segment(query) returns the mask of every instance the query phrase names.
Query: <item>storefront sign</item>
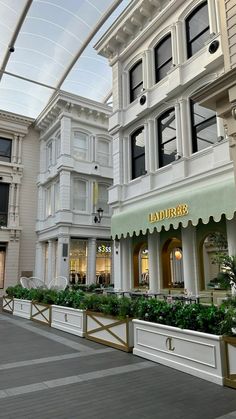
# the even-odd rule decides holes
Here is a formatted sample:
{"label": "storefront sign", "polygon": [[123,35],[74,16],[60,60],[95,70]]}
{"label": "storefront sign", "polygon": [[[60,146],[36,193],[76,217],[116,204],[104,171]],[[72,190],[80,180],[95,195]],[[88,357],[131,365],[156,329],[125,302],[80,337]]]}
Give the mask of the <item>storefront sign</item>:
{"label": "storefront sign", "polygon": [[162,220],[167,219],[179,217],[184,216],[188,214],[188,205],[186,204],[180,204],[175,207],[166,209],[151,213],[148,216],[150,224],[151,223],[157,222]]}
{"label": "storefront sign", "polygon": [[108,246],[104,244],[102,244],[97,247],[97,252],[100,253],[111,253],[111,246]]}

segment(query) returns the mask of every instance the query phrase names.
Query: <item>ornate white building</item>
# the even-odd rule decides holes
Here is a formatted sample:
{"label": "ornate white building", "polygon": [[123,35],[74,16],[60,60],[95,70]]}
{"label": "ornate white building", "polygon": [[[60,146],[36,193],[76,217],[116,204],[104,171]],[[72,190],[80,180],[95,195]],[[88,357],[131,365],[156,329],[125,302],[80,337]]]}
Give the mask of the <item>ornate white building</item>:
{"label": "ornate white building", "polygon": [[[108,204],[108,189],[112,183],[112,147],[111,138],[108,134],[108,120],[111,110],[108,106],[83,98],[62,92],[57,94],[37,119],[36,125],[40,132],[40,169],[37,181],[38,191],[38,207],[36,229],[37,235],[35,275],[41,278],[47,283],[54,277],[60,275],[69,277],[71,283],[79,282],[86,283],[100,283],[107,284],[111,282],[112,266],[112,249],[110,231],[110,210]],[[101,221],[99,217],[98,208],[103,209]]]}
{"label": "ornate white building", "polygon": [[38,134],[32,126],[33,119],[7,112],[1,111],[0,114],[0,294],[2,289],[14,284],[18,281],[20,275],[33,275],[35,258],[35,243],[36,239],[35,226],[37,203],[37,188],[36,183],[39,166],[39,147]]}
{"label": "ornate white building", "polygon": [[108,58],[113,71],[113,111],[109,123],[109,131],[113,138],[114,183],[109,192],[109,201],[112,207],[112,234],[115,239],[114,271],[116,288],[126,290],[146,284],[152,292],[161,288],[182,286],[195,293],[204,288],[215,273],[212,262],[216,250],[224,238],[228,243],[229,254],[236,254],[236,196],[232,162],[230,157],[228,140],[225,133],[222,119],[216,117],[215,112],[202,107],[193,98],[198,90],[220,76],[224,71],[218,2],[214,0],[137,0],[131,3],[95,46],[98,53]]}

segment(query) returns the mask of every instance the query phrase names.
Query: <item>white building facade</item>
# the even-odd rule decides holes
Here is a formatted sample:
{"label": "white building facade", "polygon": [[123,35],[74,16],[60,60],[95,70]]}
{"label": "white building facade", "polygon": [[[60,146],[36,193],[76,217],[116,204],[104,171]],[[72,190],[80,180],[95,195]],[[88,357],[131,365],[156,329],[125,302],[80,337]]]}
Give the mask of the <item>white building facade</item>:
{"label": "white building facade", "polygon": [[37,205],[37,188],[36,183],[39,166],[38,163],[39,147],[38,134],[32,125],[33,119],[7,112],[1,111],[0,114],[0,295],[2,295],[7,287],[16,283],[21,275],[33,276],[35,259],[35,244],[36,240],[35,225]]}
{"label": "white building facade", "polygon": [[[36,228],[37,234],[35,275],[41,278],[47,283],[56,276],[64,276],[70,279],[70,283],[96,284],[110,284],[112,280],[112,245],[110,231],[110,210],[108,204],[108,189],[112,183],[112,145],[111,138],[108,134],[108,118],[111,112],[108,106],[86,99],[60,92],[50,103],[39,117],[36,124],[40,132],[40,168],[37,182],[38,190],[38,208]],[[103,209],[101,221],[99,217],[99,209]]]}
{"label": "white building facade", "polygon": [[229,152],[229,147],[222,120],[212,111],[199,106],[192,98],[199,89],[221,75],[223,71],[223,59],[218,4],[217,0],[136,0],[131,3],[95,46],[98,53],[108,58],[113,71],[113,112],[109,121],[109,131],[113,138],[113,166],[114,182],[109,191],[109,201],[112,207],[112,235],[114,239],[114,282],[117,289],[129,290],[145,285],[153,292],[162,288],[183,287],[194,293],[206,288],[208,282],[215,277],[214,257],[217,251],[227,251],[231,254],[236,254],[236,199],[233,166]]}

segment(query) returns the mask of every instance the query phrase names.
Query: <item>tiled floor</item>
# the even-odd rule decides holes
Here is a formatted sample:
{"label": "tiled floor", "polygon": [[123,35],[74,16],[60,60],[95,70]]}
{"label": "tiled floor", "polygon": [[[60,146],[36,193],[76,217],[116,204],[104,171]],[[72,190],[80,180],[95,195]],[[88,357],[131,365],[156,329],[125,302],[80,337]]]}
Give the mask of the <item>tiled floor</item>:
{"label": "tiled floor", "polygon": [[129,418],[154,419],[207,419],[223,417],[227,419],[236,418],[236,390],[222,387],[132,355],[85,340],[30,321],[18,318],[4,313],[0,313],[0,419],[124,419]]}

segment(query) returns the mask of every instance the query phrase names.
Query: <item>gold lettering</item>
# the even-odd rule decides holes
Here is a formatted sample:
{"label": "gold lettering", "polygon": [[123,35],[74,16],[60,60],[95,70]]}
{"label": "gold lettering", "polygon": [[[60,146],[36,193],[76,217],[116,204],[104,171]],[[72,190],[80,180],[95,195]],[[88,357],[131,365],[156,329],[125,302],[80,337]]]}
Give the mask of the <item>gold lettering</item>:
{"label": "gold lettering", "polygon": [[148,218],[149,222],[152,223],[160,221],[165,219],[179,217],[187,215],[189,212],[188,205],[186,204],[179,204],[174,208],[169,208],[155,212],[151,213],[149,213]]}

